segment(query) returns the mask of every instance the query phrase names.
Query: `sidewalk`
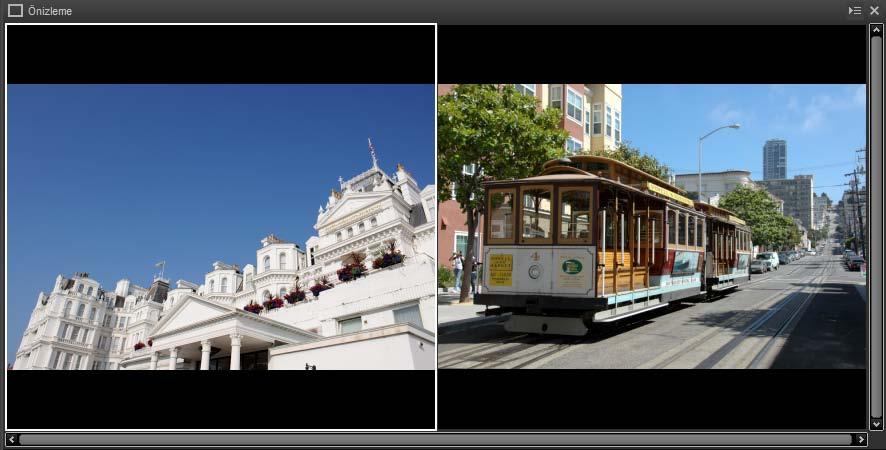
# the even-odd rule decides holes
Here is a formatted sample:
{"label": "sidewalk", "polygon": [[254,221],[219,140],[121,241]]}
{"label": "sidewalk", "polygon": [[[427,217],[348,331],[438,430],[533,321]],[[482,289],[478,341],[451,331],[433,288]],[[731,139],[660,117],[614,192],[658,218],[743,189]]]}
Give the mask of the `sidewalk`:
{"label": "sidewalk", "polygon": [[438,333],[441,335],[465,330],[501,321],[504,317],[496,316],[487,317],[482,313],[486,310],[486,305],[476,305],[472,303],[459,303],[459,295],[456,293],[450,293],[438,293]]}

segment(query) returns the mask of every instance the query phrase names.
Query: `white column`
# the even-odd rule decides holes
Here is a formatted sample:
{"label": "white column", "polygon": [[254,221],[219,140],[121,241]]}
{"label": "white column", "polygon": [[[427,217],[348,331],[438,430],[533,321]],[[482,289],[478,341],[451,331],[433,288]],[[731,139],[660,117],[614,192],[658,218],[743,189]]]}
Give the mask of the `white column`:
{"label": "white column", "polygon": [[201,343],[201,349],[202,353],[201,357],[200,370],[208,370],[209,368],[211,347],[211,340],[202,340]]}
{"label": "white column", "polygon": [[151,352],[150,370],[156,370],[157,368],[158,357],[158,353],[156,352]]}
{"label": "white column", "polygon": [[231,343],[230,370],[240,370],[240,354],[241,340],[242,336],[238,334],[230,334]]}
{"label": "white column", "polygon": [[176,370],[177,359],[178,351],[178,347],[174,347],[170,349],[170,357],[168,369],[171,370]]}

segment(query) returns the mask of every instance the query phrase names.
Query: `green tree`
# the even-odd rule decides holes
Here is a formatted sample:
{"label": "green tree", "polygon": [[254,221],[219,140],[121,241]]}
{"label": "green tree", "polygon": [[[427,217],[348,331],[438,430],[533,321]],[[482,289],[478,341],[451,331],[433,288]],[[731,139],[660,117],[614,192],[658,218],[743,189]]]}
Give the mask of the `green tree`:
{"label": "green tree", "polygon": [[653,156],[641,152],[638,148],[631,146],[630,142],[623,141],[614,149],[600,149],[593,151],[582,152],[594,156],[602,156],[620,161],[645,172],[667,182],[668,178],[671,173],[671,169],[666,165],[660,162]]}
{"label": "green tree", "polygon": [[745,221],[752,230],[752,239],[755,244],[761,245],[765,248],[791,246],[800,241],[799,231],[792,219],[783,215],[778,212],[777,205],[767,194],[764,190],[755,189],[745,186],[741,186],[721,198],[719,206],[732,212]]}
{"label": "green tree", "polygon": [[[561,111],[553,108],[540,110],[535,97],[523,95],[510,86],[462,84],[438,99],[437,135],[438,155],[438,201],[455,199],[467,217],[468,236],[475,236],[480,216],[485,213],[485,195],[482,182],[489,179],[510,179],[523,178],[537,174],[545,161],[565,155],[566,132],[560,128]],[[474,240],[468,238],[460,297],[461,302],[469,301],[470,275],[473,264]],[[473,170],[465,170],[466,166]]]}

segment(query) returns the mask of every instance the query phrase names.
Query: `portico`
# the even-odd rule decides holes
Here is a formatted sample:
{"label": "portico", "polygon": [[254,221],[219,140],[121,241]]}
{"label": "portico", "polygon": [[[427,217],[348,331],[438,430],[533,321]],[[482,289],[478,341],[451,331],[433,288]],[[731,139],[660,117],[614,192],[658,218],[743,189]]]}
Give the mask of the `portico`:
{"label": "portico", "polygon": [[[319,335],[251,313],[194,296],[189,296],[179,303],[151,332],[151,340],[149,370],[217,370],[266,369],[268,361],[266,351],[272,347],[289,344],[310,342],[319,339]],[[141,358],[133,358],[120,364],[125,366],[138,363],[138,359],[145,359],[143,354]],[[247,364],[242,366],[245,355]]]}

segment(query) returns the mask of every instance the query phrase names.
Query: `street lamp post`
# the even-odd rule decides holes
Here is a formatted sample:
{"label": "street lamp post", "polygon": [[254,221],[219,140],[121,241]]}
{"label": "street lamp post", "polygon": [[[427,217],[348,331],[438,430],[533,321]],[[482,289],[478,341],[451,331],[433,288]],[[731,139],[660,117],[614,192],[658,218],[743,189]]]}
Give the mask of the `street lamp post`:
{"label": "street lamp post", "polygon": [[702,202],[702,182],[701,184],[702,172],[701,160],[702,156],[702,142],[703,140],[716,132],[726,128],[739,129],[741,125],[737,123],[733,123],[733,124],[722,126],[711,131],[698,139],[698,185],[697,183],[698,200]]}

